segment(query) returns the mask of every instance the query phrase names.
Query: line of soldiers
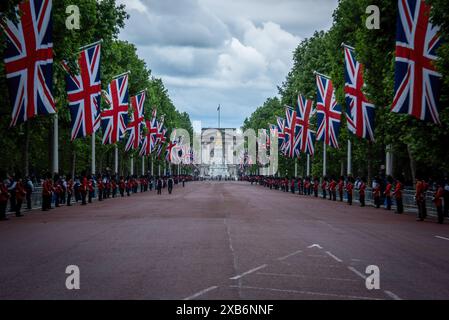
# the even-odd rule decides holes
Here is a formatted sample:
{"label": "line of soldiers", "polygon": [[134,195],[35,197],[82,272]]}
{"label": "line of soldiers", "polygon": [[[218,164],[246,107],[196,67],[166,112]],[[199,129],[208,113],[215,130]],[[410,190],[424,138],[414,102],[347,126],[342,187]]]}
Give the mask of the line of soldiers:
{"label": "line of soldiers", "polygon": [[[366,207],[366,202],[367,182],[365,178],[341,177],[337,179],[333,177],[325,177],[320,180],[318,177],[291,178],[283,177],[251,175],[241,177],[241,180],[248,181],[252,184],[256,183],[271,189],[279,190],[296,194],[318,197],[321,189],[321,198],[331,200],[343,202],[346,194],[347,203],[352,206],[354,190],[358,191],[360,207]],[[383,202],[386,210],[392,210],[392,201],[394,198],[396,205],[396,213],[401,214],[404,212],[403,195],[404,184],[399,178],[394,179],[390,176],[387,177],[385,183],[378,176],[373,179],[371,187],[375,208],[380,208]],[[444,217],[449,217],[449,180],[446,178],[444,182],[436,183],[434,188],[433,201],[436,207],[438,215],[438,223],[444,223]],[[419,177],[415,184],[415,199],[418,210],[417,221],[423,221],[427,216],[426,195],[429,190],[429,184]]]}
{"label": "line of soldiers", "polygon": [[[47,211],[51,209],[53,203],[55,208],[62,205],[71,206],[74,201],[83,205],[90,203],[97,197],[99,202],[110,198],[130,196],[134,193],[137,193],[140,187],[140,192],[151,192],[153,188],[158,190],[158,194],[162,194],[162,190],[168,186],[170,195],[175,184],[181,183],[184,188],[186,181],[192,181],[193,179],[190,175],[155,177],[149,175],[121,177],[117,178],[107,174],[104,175],[90,176],[79,176],[67,179],[63,176],[56,175],[53,179],[49,174],[42,182],[42,211]],[[0,179],[0,220],[8,220],[6,213],[8,201],[10,201],[10,212],[15,212],[17,217],[23,217],[21,210],[25,200],[28,211],[32,209],[32,194],[35,189],[34,185],[29,177],[24,181],[10,177],[2,181]]]}

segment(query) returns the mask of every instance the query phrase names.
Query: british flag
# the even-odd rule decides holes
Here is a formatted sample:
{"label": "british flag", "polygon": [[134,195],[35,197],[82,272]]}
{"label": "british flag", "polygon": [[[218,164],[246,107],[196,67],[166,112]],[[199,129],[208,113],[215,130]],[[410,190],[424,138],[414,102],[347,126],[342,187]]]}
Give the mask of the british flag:
{"label": "british flag", "polygon": [[78,60],[79,74],[74,74],[65,60],[62,63],[63,68],[67,71],[66,80],[67,93],[71,118],[71,137],[72,141],[78,138],[82,138],[90,135],[96,132],[100,126],[101,83],[100,74],[100,63],[101,45],[97,44],[82,51],[79,55]]}
{"label": "british flag", "polygon": [[163,149],[167,139],[166,136],[167,130],[164,126],[160,135],[159,142],[157,146],[157,152],[156,150],[157,158],[160,158]]}
{"label": "british flag", "polygon": [[142,132],[144,124],[144,105],[146,97],[145,91],[143,91],[132,97],[131,100],[132,113],[131,114],[130,121],[127,128],[129,135],[127,143],[125,149],[128,153],[131,149],[136,150],[138,149],[142,138]]}
{"label": "british flag", "polygon": [[142,137],[140,150],[139,155],[142,156],[149,156],[151,153],[151,132],[149,128],[151,127],[151,121],[147,120],[144,123],[147,131],[145,135]]}
{"label": "british flag", "polygon": [[300,151],[305,154],[314,155],[315,131],[310,129],[310,120],[316,111],[313,107],[313,101],[306,99],[303,95],[298,95],[297,115],[299,127],[298,140]]}
{"label": "british flag", "polygon": [[396,48],[395,94],[391,111],[398,113],[409,114],[419,119],[433,122],[439,124],[439,101],[441,74],[437,72],[434,63],[437,58],[437,50],[440,46],[442,41],[439,34],[439,28],[431,24],[429,19],[431,7],[422,0],[398,0],[399,9],[398,14]]}
{"label": "british flag", "polygon": [[107,91],[103,91],[106,101],[109,104],[110,108],[101,112],[101,122],[103,134],[103,144],[114,144],[121,140],[121,139],[125,134],[127,128],[128,116],[128,74],[126,74],[118,77],[109,84]]}
{"label": "british flag", "polygon": [[277,121],[278,139],[279,149],[284,155],[285,145],[285,119],[281,118],[282,117],[277,117]]}
{"label": "british flag", "polygon": [[176,154],[177,150],[177,146],[178,142],[175,140],[171,141],[170,140],[166,148],[166,155],[165,159],[169,162],[172,162],[177,155]]}
{"label": "british flag", "polygon": [[276,125],[270,124],[269,125],[269,130],[270,134],[267,138],[267,148],[270,149],[271,149],[271,139],[272,137],[276,137],[278,134],[278,127]]}
{"label": "british flag", "polygon": [[332,82],[328,77],[316,73],[317,91],[317,117],[318,123],[317,140],[326,142],[324,143],[334,148],[339,148],[338,140],[341,118],[341,107],[337,102]]}
{"label": "british flag", "polygon": [[161,143],[163,135],[164,137],[165,135],[166,129],[164,132],[165,127],[164,126],[164,116],[162,116],[160,120],[157,123],[156,141],[155,144],[156,144],[155,148]]}
{"label": "british flag", "polygon": [[284,146],[285,155],[293,159],[295,156],[299,156],[299,141],[298,137],[299,131],[298,125],[299,125],[297,116],[297,112],[293,109],[289,107],[286,107],[286,113],[284,133],[285,133],[285,148]]}
{"label": "british flag", "polygon": [[346,117],[349,131],[359,137],[373,141],[374,141],[374,132],[375,110],[374,104],[370,103],[363,92],[364,82],[364,67],[356,59],[354,49],[348,46],[344,46],[345,62],[345,93],[347,109],[346,113]]}
{"label": "british flag", "polygon": [[23,1],[17,6],[21,16],[17,16],[17,22],[6,20],[0,23],[5,32],[7,39],[7,46],[5,52],[5,61],[6,74],[10,95],[10,99],[13,105],[12,118],[10,125],[14,126],[24,122],[38,115],[52,114],[56,112],[53,94],[53,54],[52,31],[52,0],[30,0]]}

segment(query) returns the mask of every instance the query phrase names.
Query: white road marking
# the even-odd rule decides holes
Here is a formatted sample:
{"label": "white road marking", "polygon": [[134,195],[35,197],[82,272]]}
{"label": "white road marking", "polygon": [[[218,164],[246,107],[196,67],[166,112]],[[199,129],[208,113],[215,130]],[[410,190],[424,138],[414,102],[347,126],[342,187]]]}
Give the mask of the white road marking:
{"label": "white road marking", "polygon": [[324,249],[318,244],[314,244],[308,247],[309,248],[315,248],[315,247],[319,249]]}
{"label": "white road marking", "polygon": [[349,279],[343,278],[323,277],[317,277],[304,275],[296,274],[287,274],[269,273],[259,272],[256,274],[261,275],[283,277],[303,278],[307,278],[325,280],[345,281],[352,282],[357,282],[360,280]]}
{"label": "white road marking", "polygon": [[344,261],[342,260],[331,253],[332,252],[326,251],[327,256],[328,255],[338,262],[341,263]]}
{"label": "white road marking", "polygon": [[[316,292],[307,291],[289,290],[270,288],[257,287],[247,286],[242,286],[239,288],[244,289],[253,290],[268,291],[279,292],[283,293],[304,294],[309,295],[324,296],[328,296],[342,298],[350,299],[367,300],[385,300],[383,299],[375,298],[359,296],[343,295],[330,293]],[[232,288],[238,287],[236,286],[229,286]]]}
{"label": "white road marking", "polygon": [[283,257],[278,258],[277,260],[282,261],[282,260],[286,260],[287,258],[291,257],[300,253],[302,253],[302,251],[300,250],[297,251]]}
{"label": "white road marking", "polygon": [[255,272],[264,268],[268,266],[265,264],[258,267],[252,269],[241,274],[230,278],[230,280],[236,280],[241,278],[245,276]]}
{"label": "white road marking", "polygon": [[394,300],[402,300],[401,298],[392,292],[390,291],[385,290],[384,293],[386,294]]}
{"label": "white road marking", "polygon": [[198,292],[182,300],[192,300],[204,294],[214,290],[218,288],[218,286],[213,286]]}
{"label": "white road marking", "polygon": [[449,242],[449,238],[444,237],[440,236],[435,236],[436,238],[444,240],[448,240]]}
{"label": "white road marking", "polygon": [[365,280],[366,280],[367,277],[363,274],[357,270],[353,267],[352,266],[348,266],[348,269],[355,273],[355,274],[359,276]]}

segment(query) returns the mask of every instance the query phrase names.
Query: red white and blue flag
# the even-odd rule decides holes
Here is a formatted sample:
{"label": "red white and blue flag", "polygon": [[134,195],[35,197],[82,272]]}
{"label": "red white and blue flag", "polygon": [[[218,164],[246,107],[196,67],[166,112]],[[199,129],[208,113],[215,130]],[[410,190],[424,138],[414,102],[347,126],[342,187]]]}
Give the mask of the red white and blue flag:
{"label": "red white and blue flag", "polygon": [[[175,140],[169,142],[166,148],[166,154],[165,158],[168,162],[172,162],[177,156],[176,152],[177,154],[178,149],[177,148],[178,142],[175,138]],[[173,134],[172,135],[173,137]]]}
{"label": "red white and blue flag", "polygon": [[160,136],[160,140],[157,149],[157,157],[160,158],[163,149],[166,141],[167,140],[166,135],[167,129],[164,127],[163,126],[162,132]]}
{"label": "red white and blue flag", "polygon": [[277,117],[277,121],[278,139],[279,149],[284,155],[285,145],[285,119],[281,118],[282,117]]}
{"label": "red white and blue flag", "polygon": [[430,21],[430,15],[431,7],[422,0],[398,0],[398,13],[396,47],[395,93],[394,99],[391,111],[404,114],[409,114],[419,119],[440,124],[439,113],[439,104],[441,80],[441,74],[437,72],[434,64],[437,58],[437,50],[440,46],[442,41],[439,32],[439,27],[433,25]]}
{"label": "red white and blue flag", "polygon": [[126,74],[120,76],[112,81],[109,85],[107,91],[103,91],[107,103],[109,104],[110,108],[105,110],[101,113],[101,123],[103,134],[103,144],[114,144],[121,140],[125,134],[127,128],[128,118],[128,75]]}
{"label": "red white and blue flag", "polygon": [[38,115],[54,114],[56,110],[53,95],[53,54],[52,31],[52,0],[30,0],[21,2],[18,7],[20,14],[17,18],[17,22],[6,20],[0,23],[6,35],[7,44],[4,61],[11,102],[13,106],[11,126],[22,123]]}
{"label": "red white and blue flag", "polygon": [[140,143],[142,139],[142,132],[144,124],[144,105],[146,97],[145,91],[143,91],[132,97],[131,100],[132,113],[131,114],[130,121],[127,128],[129,135],[127,143],[125,149],[128,153],[131,149],[136,150],[139,148]]}
{"label": "red white and blue flag", "polygon": [[286,107],[286,113],[284,133],[285,133],[285,140],[284,151],[286,156],[292,158],[299,155],[299,142],[298,135],[299,131],[298,124],[297,112],[293,109],[289,107]]}
{"label": "red white and blue flag", "polygon": [[297,113],[297,121],[299,125],[298,141],[300,150],[303,153],[311,155],[314,155],[315,131],[310,129],[310,120],[315,113],[317,111],[313,109],[313,103],[311,100],[307,100],[304,96],[298,94],[298,105],[296,113]]}
{"label": "red white and blue flag", "polygon": [[316,75],[317,89],[317,117],[318,123],[317,140],[326,142],[324,143],[334,148],[339,148],[338,140],[341,118],[341,107],[337,102],[332,82],[328,77],[318,74]]}
{"label": "red white and blue flag", "polygon": [[345,93],[347,109],[346,114],[347,122],[349,131],[358,137],[374,141],[375,105],[370,103],[363,92],[364,82],[364,67],[356,59],[354,49],[344,45],[345,61]]}
{"label": "red white and blue flag", "polygon": [[100,76],[101,50],[101,45],[97,44],[82,51],[79,55],[78,60],[79,74],[74,74],[65,60],[61,64],[67,72],[66,79],[67,95],[69,103],[69,107],[71,116],[71,141],[88,136],[96,132],[100,128],[101,80]]}

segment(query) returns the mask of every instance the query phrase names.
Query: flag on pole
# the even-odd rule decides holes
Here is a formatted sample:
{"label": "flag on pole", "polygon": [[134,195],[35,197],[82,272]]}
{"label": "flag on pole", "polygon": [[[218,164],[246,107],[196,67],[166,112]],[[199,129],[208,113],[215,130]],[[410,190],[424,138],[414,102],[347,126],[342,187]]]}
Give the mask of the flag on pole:
{"label": "flag on pole", "polygon": [[395,95],[391,111],[396,113],[409,114],[418,119],[429,121],[439,124],[439,104],[441,81],[441,74],[436,71],[435,62],[437,59],[437,50],[441,46],[442,40],[439,33],[439,27],[433,25],[430,21],[430,16],[431,6],[427,4],[424,0],[398,0],[398,16],[397,25],[396,48],[395,89]]}
{"label": "flag on pole", "polygon": [[30,0],[23,1],[16,7],[20,13],[16,22],[7,19],[0,24],[6,35],[6,47],[4,59],[7,81],[10,94],[10,100],[13,105],[11,127],[24,122],[38,115],[46,115],[56,113],[53,91],[53,54],[52,31],[52,0]]}
{"label": "flag on pole", "polygon": [[285,121],[283,118],[279,117],[277,117],[277,121],[278,137],[279,149],[283,155],[284,153],[285,155],[284,149],[285,151]]}
{"label": "flag on pole", "polygon": [[341,117],[341,106],[337,103],[333,86],[331,79],[323,75],[316,73],[317,93],[317,113],[318,123],[317,140],[326,142],[324,143],[334,148],[339,148],[338,139]]}
{"label": "flag on pole", "polygon": [[295,110],[289,107],[286,107],[286,113],[284,133],[285,133],[285,145],[284,147],[285,155],[290,158],[299,157],[299,141],[298,137],[299,129],[297,123],[297,114]]}
{"label": "flag on pole", "polygon": [[110,108],[105,110],[101,114],[101,123],[103,134],[103,144],[114,144],[121,140],[124,136],[127,128],[128,116],[128,74],[123,74],[112,80],[108,87],[107,91],[103,91],[103,94]]}
{"label": "flag on pole", "polygon": [[346,115],[348,130],[355,135],[361,138],[367,139],[370,141],[374,141],[374,132],[375,110],[374,104],[370,103],[363,92],[364,82],[364,67],[356,60],[354,48],[344,45],[345,63],[345,92],[347,109],[346,111]]}
{"label": "flag on pole", "polygon": [[143,91],[134,96],[131,99],[131,103],[132,111],[130,121],[127,128],[129,135],[127,143],[125,147],[125,151],[130,151],[131,149],[136,150],[138,149],[142,139],[142,131],[145,123],[144,120],[144,105],[146,97],[145,91]]}
{"label": "flag on pole", "polygon": [[313,108],[313,101],[306,99],[303,95],[298,95],[297,117],[299,126],[298,141],[300,152],[314,156],[315,131],[310,129],[310,121],[312,117],[316,112]]}
{"label": "flag on pole", "polygon": [[71,139],[72,141],[78,138],[82,138],[93,134],[99,129],[101,118],[100,114],[101,94],[101,80],[100,76],[101,54],[101,44],[97,43],[87,48],[80,52],[78,59],[79,74],[74,74],[65,60],[61,63],[66,72],[66,86],[70,112],[71,116]]}

